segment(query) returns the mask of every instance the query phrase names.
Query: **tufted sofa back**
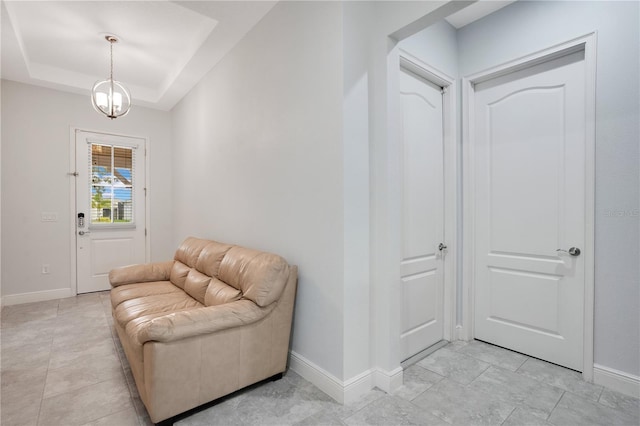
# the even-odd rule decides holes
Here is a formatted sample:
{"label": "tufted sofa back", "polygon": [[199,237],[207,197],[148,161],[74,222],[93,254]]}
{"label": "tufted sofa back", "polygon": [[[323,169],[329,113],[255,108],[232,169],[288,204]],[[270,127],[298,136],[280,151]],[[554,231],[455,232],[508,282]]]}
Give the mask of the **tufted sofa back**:
{"label": "tufted sofa back", "polygon": [[170,276],[172,284],[182,289],[195,299],[206,306],[212,306],[230,302],[244,298],[252,301],[262,307],[269,305],[279,298],[286,284],[289,273],[289,266],[283,258],[277,255],[213,241],[189,237],[180,245],[175,254]]}

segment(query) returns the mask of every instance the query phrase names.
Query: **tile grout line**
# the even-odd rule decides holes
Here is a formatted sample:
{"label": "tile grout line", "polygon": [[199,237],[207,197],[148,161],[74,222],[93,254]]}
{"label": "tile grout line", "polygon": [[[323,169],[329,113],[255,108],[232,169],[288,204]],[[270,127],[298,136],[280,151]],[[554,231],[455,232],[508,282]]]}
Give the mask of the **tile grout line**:
{"label": "tile grout line", "polygon": [[602,404],[601,405],[600,400],[604,391],[604,386],[601,386],[601,388],[597,398],[595,402],[600,405],[604,406],[604,404]]}
{"label": "tile grout line", "polygon": [[[71,392],[75,392],[91,386],[92,386],[112,380],[113,379],[107,379],[94,383],[88,384],[84,386],[55,394],[44,398],[44,392],[46,389],[46,380],[48,376],[49,371],[55,371],[56,369],[50,369],[51,357],[51,349],[50,347],[49,357],[49,361],[47,367],[47,375],[45,378],[45,386],[43,389],[43,395],[40,402],[40,408],[38,414],[37,424],[41,424],[39,422],[43,403],[44,399],[48,399],[60,396]],[[86,423],[90,423],[113,414],[125,410],[120,410],[115,412],[107,414],[105,416],[95,419],[91,419]],[[58,306],[57,314],[56,319],[59,315],[59,304]],[[53,345],[54,336],[51,341],[51,345]],[[107,322],[106,318],[104,321]],[[64,368],[63,366],[59,368]]]}
{"label": "tile grout line", "polygon": [[[44,397],[48,377],[49,369],[51,362],[51,353],[53,345],[53,341],[55,337],[53,336],[50,343],[49,350],[46,374],[45,373],[45,378],[40,399],[40,404],[38,410],[38,414],[36,420],[36,425],[40,425],[40,418],[42,410],[42,406],[45,398]],[[57,324],[57,320],[59,313],[59,307],[60,303],[58,299],[58,303],[56,305],[56,315],[55,319]],[[56,323],[56,327],[54,330],[58,328]]]}
{"label": "tile grout line", "polygon": [[515,373],[517,373],[521,368],[530,358],[529,356],[524,356],[526,357],[523,361],[514,372]]}
{"label": "tile grout line", "polygon": [[511,416],[519,406],[520,405],[515,405],[513,409],[511,411],[508,416],[506,416],[504,420],[500,423],[500,425],[504,425],[504,424]]}
{"label": "tile grout line", "polygon": [[[436,412],[435,413],[417,405],[418,404],[413,403],[413,400],[409,401],[407,401],[415,407],[443,421],[448,424],[453,424],[450,422],[442,417]],[[422,395],[428,391],[430,390],[428,389],[427,389],[419,395],[418,396]],[[417,397],[413,399],[415,400]]]}
{"label": "tile grout line", "polygon": [[[122,375],[123,373],[125,383],[129,392],[129,396],[131,404],[133,407],[136,417],[136,422],[141,426],[145,426],[142,420],[143,416],[139,413],[137,405],[134,399],[133,393],[131,388],[132,384],[130,384],[125,370],[125,366],[124,361],[128,362],[124,356],[124,360],[118,348],[118,343],[120,343],[115,340],[118,338],[117,333],[114,333],[115,324],[110,324],[108,320],[109,319],[105,319],[109,328],[112,341],[116,351],[117,357],[119,361],[121,369]],[[132,385],[135,386],[135,381]]]}
{"label": "tile grout line", "polygon": [[120,364],[120,368],[126,385],[129,392],[129,398],[134,412],[136,416],[136,421],[139,426],[145,426],[142,422],[136,405],[134,399],[130,384],[127,378],[122,357],[118,348],[117,343],[115,339],[117,338],[117,333],[114,333],[114,325],[110,324],[106,314],[105,315],[105,321],[109,328],[112,341],[118,360]]}
{"label": "tile grout line", "polygon": [[94,419],[82,424],[82,426],[89,425],[87,424],[93,423],[100,420],[112,415],[120,413],[125,411],[128,409],[124,408],[126,409],[119,410],[101,417]]}
{"label": "tile grout line", "polygon": [[[490,367],[494,367],[500,370],[520,375],[524,378],[529,378],[540,384],[558,389],[562,392],[556,403],[545,419],[547,421],[551,414],[555,409],[566,392],[565,390],[552,385],[538,379],[529,377],[518,372],[520,369],[531,357],[527,356],[516,370],[514,371],[486,361],[476,357],[471,354],[464,353],[456,351],[451,352],[457,352],[472,359],[482,362],[487,363],[488,367],[484,369],[481,373],[468,384],[465,385],[459,384],[467,388],[468,388],[481,377],[483,376]],[[507,420],[520,405],[516,404],[509,414],[501,424],[504,424]],[[419,395],[422,395],[430,389],[428,389]]]}
{"label": "tile grout line", "polygon": [[[350,415],[344,418],[340,418],[340,421],[344,423],[347,420],[371,405],[372,404],[378,401],[377,398],[376,400],[369,403],[357,410]],[[390,394],[385,394],[388,395]]]}
{"label": "tile grout line", "polygon": [[485,373],[486,373],[488,369],[492,367],[496,367],[495,365],[488,363],[487,363],[488,365],[481,373],[467,384],[466,384],[462,386],[469,387],[473,383]]}
{"label": "tile grout line", "polygon": [[567,391],[562,390],[564,391],[563,392],[558,400],[554,406],[554,408],[550,411],[545,420],[548,421],[550,418],[552,414],[558,406],[560,401],[561,401]]}

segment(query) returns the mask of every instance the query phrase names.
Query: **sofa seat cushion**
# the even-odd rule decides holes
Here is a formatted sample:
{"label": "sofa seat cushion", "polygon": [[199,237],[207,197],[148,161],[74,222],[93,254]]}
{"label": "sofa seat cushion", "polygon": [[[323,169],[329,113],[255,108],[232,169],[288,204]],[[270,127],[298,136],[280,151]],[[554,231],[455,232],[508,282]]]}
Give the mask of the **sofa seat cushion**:
{"label": "sofa seat cushion", "polygon": [[133,319],[158,313],[164,313],[168,314],[177,311],[193,308],[198,308],[203,306],[203,305],[182,291],[174,292],[162,294],[156,294],[137,298],[124,301],[114,308],[114,314],[115,319],[121,327],[126,329],[127,324]]}
{"label": "sofa seat cushion", "polygon": [[147,296],[159,294],[176,293],[183,292],[169,281],[157,281],[155,282],[148,282],[132,284],[128,284],[113,288],[110,295],[111,299],[112,307],[115,308],[123,302],[129,300]]}

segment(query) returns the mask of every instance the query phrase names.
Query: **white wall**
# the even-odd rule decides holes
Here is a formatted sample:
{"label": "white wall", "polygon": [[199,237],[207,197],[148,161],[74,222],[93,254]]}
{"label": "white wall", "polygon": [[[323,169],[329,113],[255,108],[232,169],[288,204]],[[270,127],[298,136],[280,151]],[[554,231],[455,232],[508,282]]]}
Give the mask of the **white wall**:
{"label": "white wall", "polygon": [[368,112],[369,104],[369,78],[368,74],[369,52],[365,47],[371,32],[369,26],[372,15],[371,5],[365,2],[348,2],[343,4],[343,169],[344,183],[343,193],[344,213],[344,355],[344,378],[350,379],[371,368],[372,361],[370,343],[371,336],[370,323],[370,237],[369,132]]}
{"label": "white wall", "polygon": [[189,235],[210,238],[277,253],[299,267],[299,279],[293,330],[292,350],[339,379],[343,379],[344,203],[343,199],[342,92],[342,6],[336,2],[280,2],[243,39],[173,110],[174,203],[175,207],[174,243]]}
{"label": "white wall", "polygon": [[420,59],[427,64],[453,78],[458,78],[458,59],[457,30],[445,20],[441,20],[412,36],[402,40],[399,44],[400,48],[407,51]]}
{"label": "white wall", "polygon": [[[151,260],[161,260],[172,258],[174,249],[169,231],[172,226],[172,167],[170,138],[171,118],[169,113],[134,106],[128,116],[111,121],[93,110],[88,96],[81,96],[10,81],[1,80],[1,137],[2,161],[1,165],[2,231],[2,296],[4,302],[25,300],[24,293],[42,292],[41,299],[56,294],[55,290],[69,289],[72,295],[75,291],[75,283],[71,283],[71,262],[70,243],[74,235],[70,225],[70,175],[70,126],[84,129],[149,137],[150,169],[149,197],[151,212]],[[41,212],[57,212],[58,222],[41,222]],[[50,265],[50,275],[41,275],[41,266],[45,263]]]}
{"label": "white wall", "polygon": [[639,88],[640,62],[639,3],[606,1],[584,2],[537,2],[519,1],[459,30],[458,35],[460,75],[464,76],[597,30],[596,156],[595,297],[595,363],[640,377],[640,272],[638,260],[640,256],[640,219],[638,212],[640,200],[639,157]]}

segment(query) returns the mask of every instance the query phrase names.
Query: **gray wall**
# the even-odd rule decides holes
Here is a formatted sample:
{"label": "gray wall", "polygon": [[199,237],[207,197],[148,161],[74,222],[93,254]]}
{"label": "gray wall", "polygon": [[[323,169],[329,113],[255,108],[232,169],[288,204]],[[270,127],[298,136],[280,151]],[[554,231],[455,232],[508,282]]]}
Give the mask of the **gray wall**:
{"label": "gray wall", "polygon": [[445,20],[441,20],[410,37],[403,40],[398,44],[400,48],[407,51],[429,65],[453,78],[458,78],[458,59],[457,30]]}
{"label": "gray wall", "polygon": [[465,76],[597,30],[596,157],[595,280],[595,363],[638,376],[640,372],[640,219],[638,215],[640,189],[639,158],[639,86],[640,64],[639,3],[606,1],[586,2],[545,1],[541,2],[519,1],[483,19],[464,27],[458,31],[459,62],[460,76]]}
{"label": "gray wall", "polygon": [[300,267],[292,343],[292,350],[342,380],[343,373],[343,249],[342,46],[342,7],[338,2],[281,2],[274,7],[244,38],[173,110],[174,204],[175,208],[174,237],[176,244],[190,234],[277,253]]}
{"label": "gray wall", "polygon": [[[75,291],[75,284],[70,281],[71,256],[76,255],[69,250],[74,231],[70,228],[71,198],[69,182],[70,160],[70,126],[98,132],[108,132],[149,138],[149,207],[152,212],[149,225],[152,261],[172,258],[175,247],[167,230],[172,228],[172,162],[170,154],[171,115],[167,112],[134,106],[129,115],[112,121],[93,110],[89,97],[9,81],[1,80],[2,133],[2,177],[2,297],[12,301],[26,293],[42,292],[43,297],[61,297],[56,291],[70,289],[70,295]],[[41,212],[57,212],[57,222],[41,222]],[[41,274],[41,264],[50,264],[50,275]]]}

